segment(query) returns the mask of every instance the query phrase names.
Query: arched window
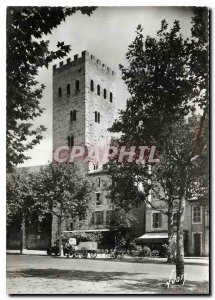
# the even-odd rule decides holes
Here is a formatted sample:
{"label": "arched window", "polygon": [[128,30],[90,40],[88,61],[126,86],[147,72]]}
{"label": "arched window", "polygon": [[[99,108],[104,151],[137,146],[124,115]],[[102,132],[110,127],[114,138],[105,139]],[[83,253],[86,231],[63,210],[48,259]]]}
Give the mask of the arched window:
{"label": "arched window", "polygon": [[97,85],[97,95],[101,96],[100,95],[100,85]]}
{"label": "arched window", "polygon": [[67,94],[70,94],[70,84],[67,84]]}
{"label": "arched window", "polygon": [[58,89],[58,96],[61,97],[62,95],[62,90],[60,86]]}
{"label": "arched window", "polygon": [[107,93],[105,88],[104,90],[104,95],[103,93],[104,99],[106,99]]}
{"label": "arched window", "polygon": [[79,92],[79,87],[80,89],[79,84],[79,80],[76,80],[75,87],[76,92]]}
{"label": "arched window", "polygon": [[95,122],[99,121],[98,120],[97,111],[95,111]]}
{"label": "arched window", "polygon": [[90,89],[93,93],[94,89],[94,83],[92,79],[90,82]]}
{"label": "arched window", "polygon": [[111,104],[113,100],[113,95],[111,91],[110,93],[110,100]]}

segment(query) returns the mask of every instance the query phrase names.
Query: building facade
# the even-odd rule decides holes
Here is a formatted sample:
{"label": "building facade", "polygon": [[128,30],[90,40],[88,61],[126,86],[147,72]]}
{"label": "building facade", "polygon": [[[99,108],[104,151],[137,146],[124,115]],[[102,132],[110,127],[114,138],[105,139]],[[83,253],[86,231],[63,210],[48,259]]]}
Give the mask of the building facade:
{"label": "building facade", "polygon": [[[186,204],[184,223],[184,248],[185,256],[209,256],[209,215],[208,208],[202,205],[196,201],[191,201]],[[161,251],[162,245],[167,243],[168,235],[168,217],[159,210],[152,209],[149,204],[147,207],[146,205],[145,220],[145,234],[139,239],[142,243],[147,245],[151,248],[156,250]],[[175,211],[174,216],[174,229],[176,237],[177,214]],[[155,198],[153,202],[153,207],[156,207],[157,203]]]}

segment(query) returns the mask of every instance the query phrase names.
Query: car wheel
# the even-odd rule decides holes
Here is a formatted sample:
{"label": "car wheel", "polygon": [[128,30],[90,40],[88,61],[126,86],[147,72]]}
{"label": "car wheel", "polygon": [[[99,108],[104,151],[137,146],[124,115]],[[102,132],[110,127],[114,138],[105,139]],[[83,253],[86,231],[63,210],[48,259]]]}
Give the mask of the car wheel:
{"label": "car wheel", "polygon": [[50,249],[47,249],[47,255],[50,256],[52,255],[50,254],[52,254]]}
{"label": "car wheel", "polygon": [[97,257],[97,253],[95,252],[91,252],[90,255],[91,258],[95,259]]}

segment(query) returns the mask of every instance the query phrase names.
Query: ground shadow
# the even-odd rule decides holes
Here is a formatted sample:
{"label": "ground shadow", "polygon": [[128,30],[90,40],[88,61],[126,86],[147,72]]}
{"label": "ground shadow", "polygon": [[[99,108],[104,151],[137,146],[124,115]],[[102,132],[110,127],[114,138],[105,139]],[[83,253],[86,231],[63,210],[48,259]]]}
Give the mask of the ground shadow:
{"label": "ground shadow", "polygon": [[121,290],[125,289],[135,293],[141,293],[139,294],[145,293],[166,294],[196,294],[208,295],[209,293],[209,283],[205,281],[206,282],[201,282],[187,281],[182,285],[177,285],[171,284],[168,288],[166,282],[159,280],[150,279],[146,279],[138,282],[125,283],[119,284],[118,288],[123,289]]}
{"label": "ground shadow", "polygon": [[15,271],[7,271],[7,277],[9,278],[20,277],[33,277],[51,279],[55,279],[74,280],[98,282],[99,281],[118,280],[122,279],[123,280],[126,278],[131,278],[132,276],[148,274],[149,273],[139,273],[117,272],[99,272],[93,271],[71,270],[66,270],[54,269],[51,268],[47,269],[26,269]]}

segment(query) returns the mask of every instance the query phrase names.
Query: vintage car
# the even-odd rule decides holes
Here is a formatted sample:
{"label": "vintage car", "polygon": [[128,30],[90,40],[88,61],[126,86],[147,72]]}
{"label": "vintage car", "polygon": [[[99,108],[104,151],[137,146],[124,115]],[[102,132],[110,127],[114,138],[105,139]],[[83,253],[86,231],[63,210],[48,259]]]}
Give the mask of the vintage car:
{"label": "vintage car", "polygon": [[89,256],[92,258],[96,258],[97,254],[97,242],[87,241],[85,242],[80,242],[78,246],[71,245],[68,243],[65,244],[64,249],[64,256],[65,254],[68,258],[70,256],[74,258],[88,258]]}
{"label": "vintage car", "polygon": [[[78,246],[74,243],[69,243],[67,242],[63,243],[63,254],[68,257],[79,258],[88,258],[89,256],[92,258],[96,258],[97,254],[97,242],[87,241],[85,242],[80,242]],[[57,256],[58,255],[60,254],[58,243],[56,242],[55,244],[47,249],[47,253],[50,257],[53,254]]]}
{"label": "vintage car", "polygon": [[55,244],[47,249],[47,255],[51,256],[52,254],[56,255],[56,256],[60,254],[59,249],[58,243],[55,243]]}

